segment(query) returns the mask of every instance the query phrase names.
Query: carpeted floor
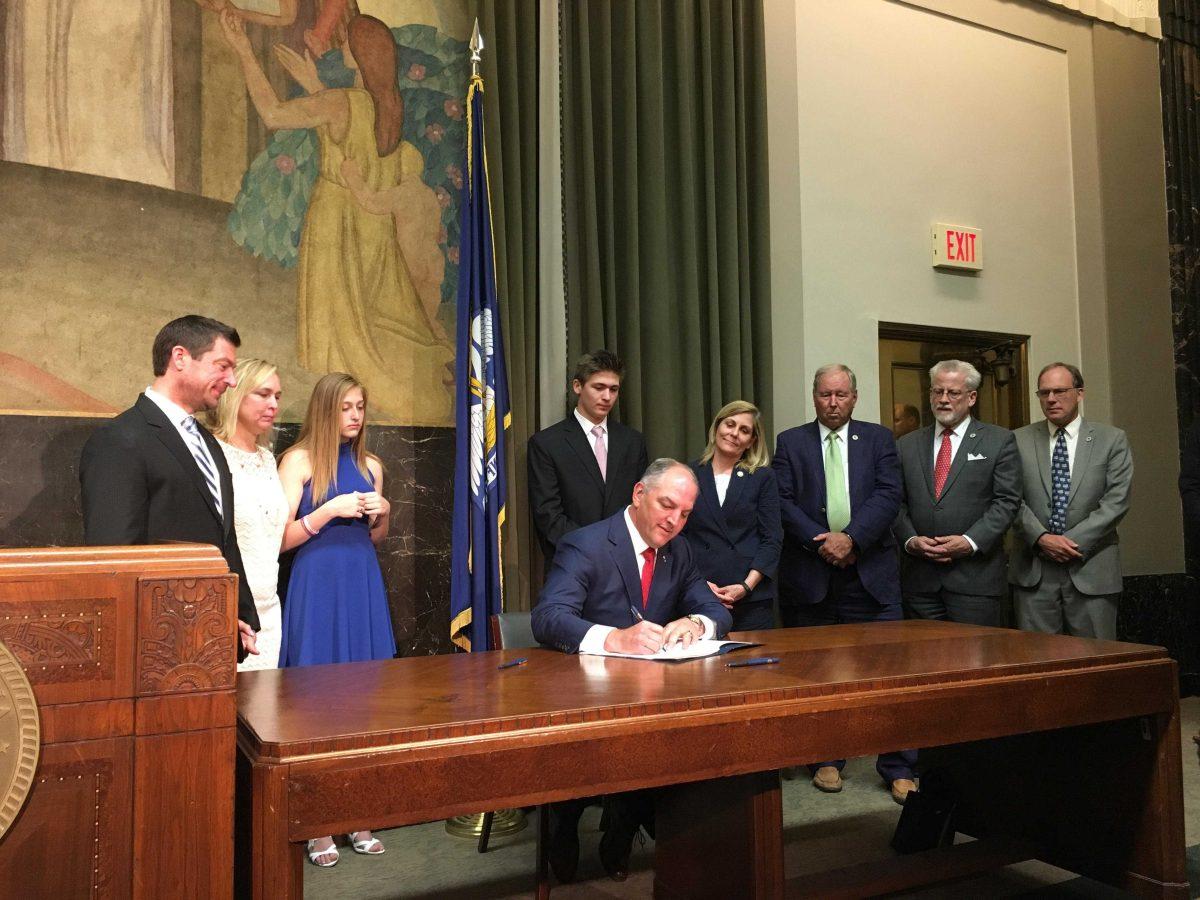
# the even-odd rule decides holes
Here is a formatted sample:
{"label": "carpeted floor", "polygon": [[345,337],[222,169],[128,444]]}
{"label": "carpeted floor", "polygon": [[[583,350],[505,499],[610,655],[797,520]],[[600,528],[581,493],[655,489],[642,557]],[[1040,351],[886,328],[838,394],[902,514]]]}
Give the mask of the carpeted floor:
{"label": "carpeted floor", "polygon": [[[368,858],[343,850],[338,866],[325,870],[305,865],[305,900],[419,898],[524,898],[532,894],[535,841],[534,819],[530,816],[529,827],[514,836],[493,840],[487,854],[477,854],[474,842],[448,836],[441,822],[378,833],[389,849],[382,857]],[[833,795],[820,794],[806,780],[784,781],[785,870],[788,877],[891,856],[888,844],[900,810],[875,774],[872,759],[851,760],[846,769],[844,791]],[[1105,898],[1125,895],[1094,882],[1041,863],[1023,863],[968,881],[905,895],[923,900],[958,898]],[[555,900],[599,900],[603,898],[645,898],[651,896],[653,844],[635,848],[631,877],[621,885],[606,878],[597,859],[599,809],[589,809],[580,826],[582,850],[578,883],[553,887]],[[1200,898],[1200,765],[1190,736],[1200,729],[1200,697],[1182,701],[1185,814],[1191,896]]]}

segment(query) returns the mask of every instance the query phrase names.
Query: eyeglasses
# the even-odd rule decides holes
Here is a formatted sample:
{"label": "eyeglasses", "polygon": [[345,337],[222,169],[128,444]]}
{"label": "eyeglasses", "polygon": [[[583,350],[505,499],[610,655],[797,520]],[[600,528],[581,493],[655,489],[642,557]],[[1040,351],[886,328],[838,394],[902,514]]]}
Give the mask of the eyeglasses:
{"label": "eyeglasses", "polygon": [[959,390],[931,388],[929,392],[931,398],[936,399],[940,398],[944,396],[951,401],[956,401],[962,398],[966,392]]}
{"label": "eyeglasses", "polygon": [[1072,387],[1070,388],[1040,389],[1035,392],[1036,396],[1041,399],[1056,398],[1061,397],[1072,391],[1077,391],[1079,388]]}

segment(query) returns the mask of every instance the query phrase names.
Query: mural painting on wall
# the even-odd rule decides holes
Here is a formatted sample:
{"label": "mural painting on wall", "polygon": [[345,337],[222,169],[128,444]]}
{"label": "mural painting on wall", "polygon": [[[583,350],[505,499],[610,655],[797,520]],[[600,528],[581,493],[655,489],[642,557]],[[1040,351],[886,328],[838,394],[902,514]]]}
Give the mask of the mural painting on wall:
{"label": "mural painting on wall", "polygon": [[370,387],[375,418],[386,424],[452,425],[453,332],[465,142],[464,99],[469,70],[466,0],[147,0],[113,5],[107,0],[11,0],[4,13],[0,190],[11,198],[14,214],[0,217],[0,245],[13,266],[0,276],[0,301],[7,324],[0,329],[0,411],[95,415],[122,409],[148,381],[148,347],[157,328],[171,316],[194,311],[222,318],[241,331],[244,353],[277,361],[284,376],[286,418],[299,419],[309,388],[325,371],[350,370]]}

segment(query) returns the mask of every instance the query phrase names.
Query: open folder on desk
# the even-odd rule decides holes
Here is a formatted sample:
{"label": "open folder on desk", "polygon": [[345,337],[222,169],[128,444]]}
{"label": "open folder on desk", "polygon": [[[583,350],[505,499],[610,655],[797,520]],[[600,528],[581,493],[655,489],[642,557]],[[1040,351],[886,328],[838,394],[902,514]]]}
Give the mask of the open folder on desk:
{"label": "open folder on desk", "polygon": [[663,648],[656,654],[637,654],[603,651],[598,651],[587,655],[625,658],[648,661],[680,661],[724,654],[734,650],[746,647],[759,646],[759,643],[725,640],[706,639],[696,641],[686,647],[678,642]]}

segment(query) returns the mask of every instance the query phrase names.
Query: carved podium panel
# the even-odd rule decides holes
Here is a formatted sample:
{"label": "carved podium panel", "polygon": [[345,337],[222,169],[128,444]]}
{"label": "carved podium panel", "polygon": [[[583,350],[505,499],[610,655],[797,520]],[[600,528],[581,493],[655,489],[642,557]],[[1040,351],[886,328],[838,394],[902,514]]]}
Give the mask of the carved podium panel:
{"label": "carved podium panel", "polygon": [[40,707],[41,757],[24,807],[0,842],[0,897],[97,898],[230,897],[232,844],[236,706],[235,682],[237,581],[214,546],[175,544],[137,547],[0,550],[0,638],[22,666]]}

